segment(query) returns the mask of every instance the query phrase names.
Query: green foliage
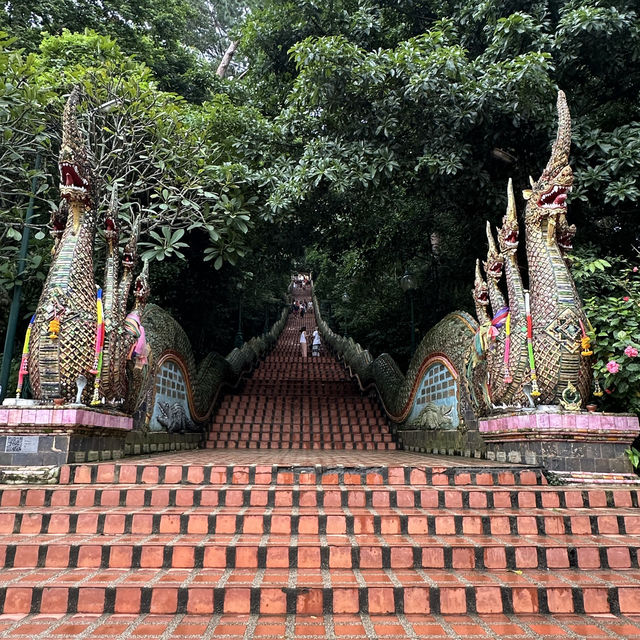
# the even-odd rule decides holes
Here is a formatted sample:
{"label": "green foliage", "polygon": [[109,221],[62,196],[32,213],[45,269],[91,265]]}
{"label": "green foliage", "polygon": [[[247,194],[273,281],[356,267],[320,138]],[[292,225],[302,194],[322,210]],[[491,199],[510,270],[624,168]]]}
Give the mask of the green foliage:
{"label": "green foliage", "polygon": [[640,452],[634,447],[632,447],[626,450],[625,451],[625,455],[626,454],[634,470],[638,469],[640,466]]}
{"label": "green foliage", "polygon": [[593,328],[590,332],[594,354],[594,373],[598,378],[605,392],[603,399],[604,405],[612,410],[622,410],[640,413],[640,304],[640,271],[634,263],[620,257],[594,258],[595,250],[580,252],[572,261],[572,270],[580,291],[584,298],[586,312]]}
{"label": "green foliage", "polygon": [[209,89],[215,81],[215,66],[229,43],[228,32],[232,25],[246,10],[246,3],[229,0],[212,3],[201,0],[137,0],[133,3],[122,0],[85,0],[78,2],[71,0],[16,0],[5,5],[0,16],[0,26],[16,37],[19,45],[35,52],[41,44],[44,35],[61,36],[65,30],[71,33],[81,33],[88,29],[99,35],[112,37],[127,55],[145,63],[152,69],[162,89],[177,92],[193,102],[202,102],[209,97]]}
{"label": "green foliage", "polygon": [[[319,289],[337,317],[346,317],[359,342],[377,352],[379,347],[402,359],[409,344],[406,307],[394,279],[408,264],[421,278],[414,300],[420,336],[446,312],[458,307],[469,309],[474,259],[484,255],[484,219],[498,224],[505,210],[504,186],[511,176],[518,192],[545,166],[555,130],[554,96],[557,86],[566,90],[574,122],[572,162],[577,178],[569,214],[583,237],[595,237],[605,253],[630,254],[629,239],[640,234],[636,210],[639,176],[637,147],[640,36],[637,10],[626,0],[534,3],[490,0],[437,3],[430,0],[362,3],[339,0],[329,3],[268,1],[246,22],[243,41],[250,64],[247,78],[256,88],[255,99],[281,130],[262,173],[267,201],[275,219],[301,227],[314,248]],[[349,289],[350,307],[342,309],[341,294]],[[438,253],[433,252],[433,234],[439,241]]]}
{"label": "green foliage", "polygon": [[[48,202],[50,186],[47,179],[46,158],[50,152],[53,137],[48,127],[46,106],[53,96],[51,89],[37,84],[38,71],[35,56],[24,56],[13,49],[14,41],[0,31],[0,287],[11,288],[15,279],[19,245],[22,235],[25,215],[34,179],[36,188],[35,199],[40,206]],[[45,274],[39,269],[43,258],[43,233],[36,233],[35,252],[30,258],[23,276],[23,282],[35,281],[36,287]],[[34,218],[33,222],[39,227],[44,221],[42,216]],[[41,167],[36,170],[36,160],[40,154]]]}
{"label": "green foliage", "polygon": [[[26,282],[24,308],[34,309],[49,264],[51,241],[45,236],[49,215],[59,207],[57,155],[64,99],[73,86],[81,85],[85,96],[78,117],[95,160],[95,179],[102,188],[97,204],[99,215],[105,211],[113,189],[117,187],[120,201],[121,241],[125,243],[134,217],[142,218],[142,247],[146,258],[158,260],[176,258],[191,262],[214,256],[217,270],[226,262],[235,264],[250,248],[246,240],[258,217],[255,179],[249,165],[239,160],[234,145],[250,131],[257,142],[259,115],[255,110],[235,105],[223,94],[204,107],[191,105],[175,95],[159,90],[148,67],[127,57],[112,39],[87,31],[83,33],[44,38],[40,54],[26,56],[12,49],[13,43],[5,39],[0,42],[0,64],[2,68],[0,137],[5,142],[0,145],[0,222],[0,285],[3,289],[3,301],[16,278],[16,259],[23,228],[23,219],[31,189],[31,178],[36,177],[35,217],[27,271],[22,280]],[[42,169],[34,171],[36,155],[42,159]],[[101,257],[97,257],[98,281],[102,276]]]}

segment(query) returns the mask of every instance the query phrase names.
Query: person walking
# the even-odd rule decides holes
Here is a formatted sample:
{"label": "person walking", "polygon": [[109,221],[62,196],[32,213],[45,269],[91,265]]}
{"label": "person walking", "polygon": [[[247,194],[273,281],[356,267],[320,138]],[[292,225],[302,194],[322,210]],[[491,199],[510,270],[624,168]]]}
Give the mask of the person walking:
{"label": "person walking", "polygon": [[299,341],[301,349],[301,354],[302,358],[307,358],[307,344],[306,327],[301,327]]}
{"label": "person walking", "polygon": [[320,356],[321,340],[320,335],[317,326],[313,333],[312,352],[312,356]]}
{"label": "person walking", "polygon": [[300,316],[303,320],[306,312],[306,305],[304,301],[303,300],[300,306]]}

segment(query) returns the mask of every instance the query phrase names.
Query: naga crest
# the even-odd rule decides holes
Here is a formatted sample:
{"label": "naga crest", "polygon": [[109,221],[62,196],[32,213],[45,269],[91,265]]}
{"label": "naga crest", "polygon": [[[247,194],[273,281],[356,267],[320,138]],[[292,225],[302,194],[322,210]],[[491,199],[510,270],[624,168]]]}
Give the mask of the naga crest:
{"label": "naga crest", "polygon": [[89,202],[92,198],[92,160],[79,128],[76,114],[80,96],[79,88],[75,87],[72,92],[65,106],[63,116],[62,141],[59,156],[59,166],[61,182],[60,189],[61,196],[70,202]]}
{"label": "naga crest", "polygon": [[482,276],[480,268],[480,261],[476,260],[476,268],[474,286],[472,293],[475,302],[477,306],[486,308],[489,304],[488,287]]}
{"label": "naga crest", "polygon": [[508,203],[507,210],[502,222],[502,226],[498,231],[498,241],[501,253],[506,255],[513,254],[517,251],[519,242],[519,229],[517,217],[517,213],[513,188],[511,177],[508,182],[507,193]]}
{"label": "naga crest", "polygon": [[557,243],[562,253],[567,253],[573,249],[573,239],[576,233],[576,228],[575,224],[569,225],[566,216],[565,212],[561,212],[558,216],[556,227]]}
{"label": "naga crest", "polygon": [[149,262],[145,260],[142,271],[141,272],[136,279],[133,292],[136,302],[136,306],[140,307],[145,305],[148,299],[150,293],[149,272]]}
{"label": "naga crest", "polygon": [[119,205],[117,192],[117,188],[115,186],[112,193],[109,207],[105,217],[105,236],[110,251],[113,251],[118,245],[119,232],[117,223],[118,217],[118,207]]}
{"label": "naga crest", "polygon": [[[528,221],[534,222],[547,218],[555,224],[556,217],[566,213],[566,199],[573,186],[573,172],[569,164],[569,156],[571,141],[571,121],[568,106],[564,92],[559,91],[557,100],[558,120],[557,136],[552,148],[551,156],[545,168],[537,182],[531,181],[531,189],[522,193],[528,202],[526,210],[526,217]],[[549,232],[549,238],[553,235]]]}
{"label": "naga crest", "polygon": [[139,234],[140,221],[138,217],[133,222],[131,235],[130,239],[123,251],[122,260],[122,264],[125,269],[133,270],[137,260],[137,245]]}
{"label": "naga crest", "polygon": [[486,231],[488,242],[487,260],[483,264],[487,276],[490,277],[497,282],[501,279],[504,263],[504,257],[499,252],[496,246],[491,229],[491,224],[487,221],[486,227]]}

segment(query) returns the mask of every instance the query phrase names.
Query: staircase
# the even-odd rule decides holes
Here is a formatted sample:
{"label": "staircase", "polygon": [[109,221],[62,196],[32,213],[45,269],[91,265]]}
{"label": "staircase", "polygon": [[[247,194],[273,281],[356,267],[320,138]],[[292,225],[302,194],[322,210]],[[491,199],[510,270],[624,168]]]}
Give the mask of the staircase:
{"label": "staircase", "polygon": [[[0,494],[0,638],[188,639],[199,638],[368,638],[640,638],[640,514],[637,488],[549,486],[539,469],[397,451],[377,405],[361,395],[329,354],[301,359],[296,342],[302,320],[291,317],[282,337],[239,394],[226,398],[212,426],[205,449],[104,463],[64,466],[58,486],[2,487]],[[303,324],[312,329],[313,318],[306,317]]]}
{"label": "staircase", "polygon": [[[370,397],[363,397],[340,363],[324,351],[318,356],[311,356],[312,331],[316,325],[313,310],[302,318],[291,315],[275,348],[255,370],[241,392],[226,397],[217,413],[207,441],[207,448],[294,449],[363,449],[393,450],[396,446],[382,411]],[[299,341],[300,330],[303,326],[307,328],[308,358],[301,357]]]}

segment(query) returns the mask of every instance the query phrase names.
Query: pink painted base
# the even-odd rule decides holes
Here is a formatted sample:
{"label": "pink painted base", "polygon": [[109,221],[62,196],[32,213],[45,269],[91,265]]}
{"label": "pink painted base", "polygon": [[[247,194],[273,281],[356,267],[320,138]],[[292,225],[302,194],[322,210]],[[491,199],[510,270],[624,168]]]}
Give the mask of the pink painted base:
{"label": "pink painted base", "polygon": [[593,437],[600,439],[625,439],[632,440],[639,434],[640,426],[637,416],[626,414],[586,413],[571,413],[565,412],[551,413],[533,412],[525,414],[512,414],[485,418],[478,421],[480,433],[488,440],[512,439],[526,436],[536,439],[570,438]]}
{"label": "pink painted base", "polygon": [[109,413],[87,407],[80,408],[52,407],[32,407],[0,407],[0,432],[22,430],[26,429],[31,432],[41,430],[73,430],[77,428],[92,428],[117,430],[126,432],[132,430],[133,422],[131,417],[120,414]]}

